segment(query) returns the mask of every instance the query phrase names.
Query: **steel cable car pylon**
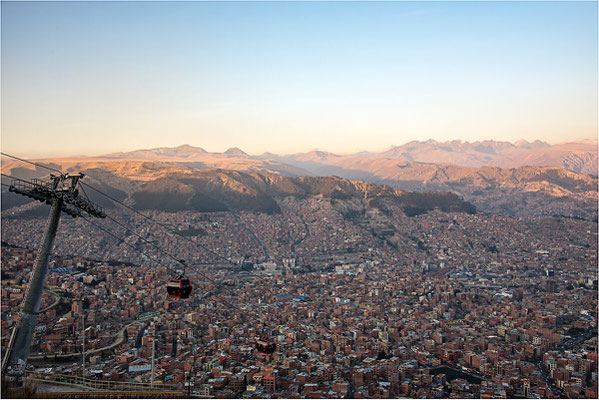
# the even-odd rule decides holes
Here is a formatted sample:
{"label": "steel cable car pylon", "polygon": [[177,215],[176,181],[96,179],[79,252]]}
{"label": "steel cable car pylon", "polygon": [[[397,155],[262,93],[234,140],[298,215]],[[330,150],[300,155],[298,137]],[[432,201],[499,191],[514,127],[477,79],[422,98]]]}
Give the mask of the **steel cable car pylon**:
{"label": "steel cable car pylon", "polygon": [[19,383],[24,372],[32,338],[40,306],[44,286],[60,216],[62,211],[74,217],[82,216],[82,210],[94,217],[103,218],[107,217],[102,208],[79,196],[79,192],[76,188],[78,182],[84,175],[80,173],[73,175],[61,174],[57,176],[51,174],[49,180],[42,181],[35,179],[30,181],[14,179],[8,190],[52,205],[45,233],[31,273],[28,285],[22,305],[18,322],[13,330],[7,350],[2,363],[2,375],[7,374]]}

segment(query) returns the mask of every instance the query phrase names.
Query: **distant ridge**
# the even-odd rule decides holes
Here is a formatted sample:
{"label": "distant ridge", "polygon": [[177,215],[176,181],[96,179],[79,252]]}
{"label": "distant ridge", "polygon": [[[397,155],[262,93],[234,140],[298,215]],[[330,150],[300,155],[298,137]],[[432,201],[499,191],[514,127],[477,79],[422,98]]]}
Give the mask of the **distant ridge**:
{"label": "distant ridge", "polygon": [[[597,174],[597,142],[587,141],[552,145],[538,140],[531,142],[521,140],[514,143],[490,140],[473,142],[465,142],[458,140],[446,142],[438,142],[434,140],[428,140],[423,142],[413,141],[400,146],[394,146],[385,151],[374,154],[371,158],[388,158],[400,160],[430,163],[447,164],[470,167],[494,166],[504,168],[515,168],[525,166],[553,166],[562,167],[576,172],[588,174]],[[572,157],[580,161],[575,163],[571,162]]]}
{"label": "distant ridge", "polygon": [[283,156],[277,156],[277,160],[295,165],[299,167],[308,167],[316,162],[323,164],[337,163],[340,158],[392,159],[397,160],[439,164],[452,164],[457,166],[478,168],[485,166],[491,166],[505,168],[516,168],[524,166],[549,166],[562,167],[571,171],[586,174],[597,175],[598,152],[597,141],[589,140],[552,145],[538,140],[531,142],[520,140],[513,144],[508,142],[490,140],[471,142],[458,140],[442,142],[431,139],[424,141],[412,141],[400,146],[392,146],[388,149],[380,152],[360,152],[352,154],[338,155],[328,152],[314,151]]}
{"label": "distant ridge", "polygon": [[[318,197],[340,204],[349,203],[344,207],[350,207],[357,201],[366,203],[385,211],[385,204],[403,208],[408,215],[416,215],[436,209],[446,212],[459,212],[476,213],[475,207],[452,193],[414,193],[394,189],[386,185],[374,184],[335,177],[287,177],[279,175],[256,173],[244,173],[237,171],[219,169],[197,170],[180,166],[136,161],[133,162],[104,164],[95,168],[83,170],[90,178],[91,183],[121,200],[130,199],[137,210],[151,209],[170,212],[190,210],[205,212],[238,211],[242,210],[275,214],[281,212],[277,200],[289,197],[301,198]],[[3,203],[10,207],[23,205],[14,194],[3,192]],[[106,207],[114,206],[93,192],[89,192],[90,198]],[[152,173],[152,178],[141,180],[134,179],[139,175],[145,176]]]}
{"label": "distant ridge", "polygon": [[[97,157],[83,158],[77,158],[84,160],[93,160],[99,162],[104,160],[141,161],[163,162],[184,165],[198,169],[220,168],[250,172],[275,173],[290,176],[299,176],[310,175],[309,171],[278,161],[276,156],[269,155],[264,158],[252,157],[237,147],[230,148],[222,153],[210,153],[200,147],[196,147],[185,144],[174,148],[165,148],[165,147],[127,152],[113,153]],[[65,161],[72,160],[66,157]]]}
{"label": "distant ridge", "polygon": [[113,153],[98,157],[98,158],[121,159],[136,159],[157,160],[165,158],[182,157],[201,157],[209,153],[199,147],[195,147],[185,144],[174,148],[163,147],[159,148],[138,150],[129,152],[125,152]]}
{"label": "distant ridge", "polygon": [[[237,148],[231,148],[222,153],[210,153],[199,147],[184,145],[173,148],[160,148],[113,154],[99,157],[39,160],[56,167],[76,172],[85,170],[110,171],[114,175],[137,181],[149,182],[172,174],[192,174],[198,170],[222,169],[248,173],[271,174],[290,177],[315,176],[332,176],[378,184],[385,184],[397,189],[423,192],[432,191],[452,192],[475,205],[480,210],[521,217],[535,217],[551,215],[560,215],[593,220],[597,218],[597,142],[591,140],[553,145],[538,141],[529,142],[524,140],[514,143],[494,141],[465,142],[461,141],[440,142],[429,140],[410,142],[378,153],[362,152],[351,155],[340,155],[323,151],[314,151],[282,156],[271,153],[252,156]],[[43,176],[47,171],[18,162],[3,159],[3,171],[14,171],[15,176],[28,178]],[[472,164],[476,166],[464,166],[459,164]]]}
{"label": "distant ridge", "polygon": [[[388,149],[380,152],[360,152],[352,154],[339,155],[330,152],[317,150],[304,153],[281,155],[267,152],[253,157],[237,147],[232,147],[222,153],[206,151],[200,147],[185,145],[173,148],[159,148],[109,154],[94,158],[121,159],[174,162],[189,162],[204,163],[205,168],[220,168],[296,175],[318,173],[317,169],[343,158],[391,159],[424,163],[447,164],[476,168],[487,166],[506,168],[516,168],[524,166],[550,166],[561,167],[579,173],[597,175],[598,155],[597,141],[588,140],[551,145],[545,142],[537,140],[530,142],[522,139],[514,143],[490,140],[470,142],[458,140],[443,142],[431,139],[424,141],[412,141],[399,146],[392,146]],[[270,166],[260,169],[259,163],[271,162]],[[291,166],[302,169],[294,172],[290,171]],[[272,162],[280,163],[277,167]]]}
{"label": "distant ridge", "polygon": [[248,154],[244,152],[240,149],[236,147],[232,147],[234,148],[230,148],[223,153],[226,154],[234,156],[248,156]]}

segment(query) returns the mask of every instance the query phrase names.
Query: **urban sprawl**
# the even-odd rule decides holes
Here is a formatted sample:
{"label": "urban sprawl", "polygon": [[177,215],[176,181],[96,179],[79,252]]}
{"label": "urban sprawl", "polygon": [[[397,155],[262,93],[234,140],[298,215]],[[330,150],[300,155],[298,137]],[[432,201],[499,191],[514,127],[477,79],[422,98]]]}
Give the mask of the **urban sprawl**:
{"label": "urban sprawl", "polygon": [[[139,216],[118,216],[133,230],[188,262],[186,273],[195,287],[189,299],[169,299],[165,286],[178,267],[152,246],[108,221],[101,224],[125,240],[129,247],[78,219],[62,217],[27,367],[29,376],[77,375],[99,380],[165,383],[179,385],[197,396],[216,398],[423,398],[597,398],[597,223],[565,218],[521,219],[489,214],[444,213],[436,211],[412,217],[390,208],[392,225],[379,224],[375,214],[359,219],[336,212],[327,200],[282,200],[281,214],[272,216],[258,213],[152,213],[154,217],[174,227],[189,240],[164,232]],[[2,348],[6,349],[33,264],[44,225],[44,218],[16,219],[2,219]],[[258,336],[269,336],[278,346],[273,354],[257,353],[254,344]],[[220,255],[222,259],[190,243],[196,242]],[[84,372],[82,358],[84,336],[86,355]],[[129,246],[143,250],[142,255]]]}

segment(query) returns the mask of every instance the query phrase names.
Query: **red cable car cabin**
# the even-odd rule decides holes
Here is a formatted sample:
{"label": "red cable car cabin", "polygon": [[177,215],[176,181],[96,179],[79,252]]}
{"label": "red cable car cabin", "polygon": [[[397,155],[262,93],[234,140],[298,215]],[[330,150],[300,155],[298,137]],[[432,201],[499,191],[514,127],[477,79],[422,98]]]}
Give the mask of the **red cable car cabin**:
{"label": "red cable car cabin", "polygon": [[188,278],[181,278],[177,279],[172,279],[168,282],[167,287],[167,291],[169,296],[175,298],[188,298],[193,288]]}
{"label": "red cable car cabin", "polygon": [[259,353],[266,354],[272,354],[276,349],[276,345],[274,341],[263,338],[258,338],[256,341],[256,348]]}

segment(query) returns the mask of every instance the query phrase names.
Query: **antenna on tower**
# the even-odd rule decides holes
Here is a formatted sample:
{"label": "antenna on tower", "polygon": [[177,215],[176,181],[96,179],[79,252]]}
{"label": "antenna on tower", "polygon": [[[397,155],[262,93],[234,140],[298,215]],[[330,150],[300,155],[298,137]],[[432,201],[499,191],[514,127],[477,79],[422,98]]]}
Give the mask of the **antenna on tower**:
{"label": "antenna on tower", "polygon": [[83,172],[74,175],[61,173],[57,175],[51,174],[49,178],[44,180],[34,179],[30,181],[19,179],[13,179],[10,186],[9,191],[49,204],[51,208],[46,228],[35,262],[21,309],[18,323],[13,330],[5,356],[2,363],[2,375],[10,377],[10,379],[20,384],[24,373],[30,345],[38,314],[50,259],[61,211],[75,218],[83,216],[84,212],[92,217],[101,218],[107,217],[103,208],[80,196],[77,185],[84,176]]}

